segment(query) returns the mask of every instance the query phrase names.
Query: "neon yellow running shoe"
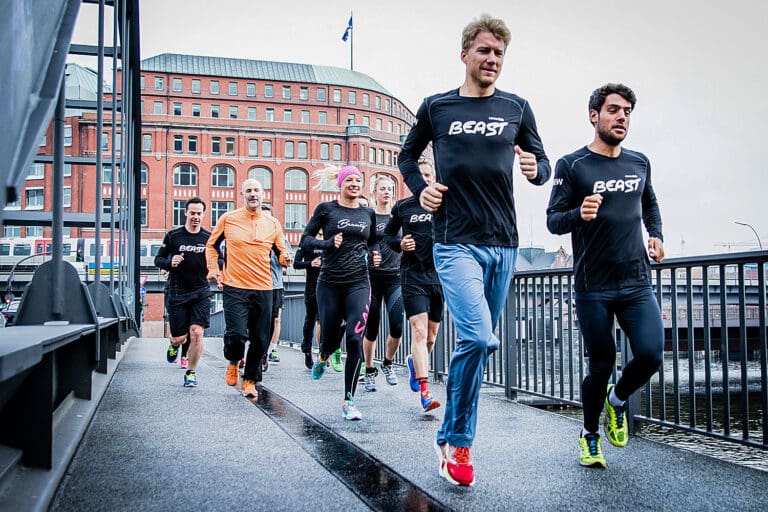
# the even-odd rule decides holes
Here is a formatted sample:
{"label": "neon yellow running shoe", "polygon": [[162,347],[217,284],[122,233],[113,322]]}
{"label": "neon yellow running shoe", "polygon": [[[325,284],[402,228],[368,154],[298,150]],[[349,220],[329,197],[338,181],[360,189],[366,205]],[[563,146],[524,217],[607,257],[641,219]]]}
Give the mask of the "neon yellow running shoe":
{"label": "neon yellow running shoe", "polygon": [[610,393],[614,385],[612,384],[608,386],[607,393],[605,400],[605,412],[604,426],[605,434],[611,444],[617,447],[625,447],[628,442],[629,434],[625,406],[612,406],[609,400]]}
{"label": "neon yellow running shoe", "polygon": [[337,349],[331,356],[331,366],[335,372],[342,372],[342,365],[341,350]]}
{"label": "neon yellow running shoe", "polygon": [[588,467],[605,468],[606,466],[606,461],[602,452],[600,435],[596,433],[589,433],[584,436],[579,438],[580,450],[580,465]]}

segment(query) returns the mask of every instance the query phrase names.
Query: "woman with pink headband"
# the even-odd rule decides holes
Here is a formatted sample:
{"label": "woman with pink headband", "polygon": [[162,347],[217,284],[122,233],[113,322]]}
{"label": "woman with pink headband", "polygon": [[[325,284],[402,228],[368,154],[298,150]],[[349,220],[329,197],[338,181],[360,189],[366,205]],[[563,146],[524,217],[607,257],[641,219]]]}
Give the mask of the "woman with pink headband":
{"label": "woman with pink headband", "polygon": [[[318,186],[333,179],[340,190],[339,199],[318,204],[303,233],[301,245],[303,251],[322,250],[322,264],[316,290],[321,333],[319,360],[312,366],[312,379],[319,379],[323,376],[328,358],[340,347],[342,338],[346,334],[347,357],[345,362],[344,393],[342,415],[346,420],[360,420],[363,416],[355,406],[354,399],[362,355],[362,337],[365,329],[370,303],[370,288],[368,272],[368,254],[370,249],[375,266],[380,263],[380,252],[376,239],[374,210],[358,205],[358,198],[361,192],[363,177],[356,167],[347,165],[340,169],[330,166],[315,172],[320,181]],[[322,241],[315,238],[321,229],[324,235]],[[341,327],[346,321],[346,333]]]}

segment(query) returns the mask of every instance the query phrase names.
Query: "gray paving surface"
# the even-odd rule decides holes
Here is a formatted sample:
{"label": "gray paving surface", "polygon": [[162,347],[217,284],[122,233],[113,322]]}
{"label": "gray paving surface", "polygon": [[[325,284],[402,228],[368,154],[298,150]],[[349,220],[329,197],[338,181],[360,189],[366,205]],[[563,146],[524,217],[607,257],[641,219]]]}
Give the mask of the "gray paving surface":
{"label": "gray paving surface", "polygon": [[[473,449],[477,483],[473,488],[455,488],[440,478],[432,444],[442,416],[442,407],[431,414],[422,414],[417,395],[409,390],[405,368],[400,369],[401,384],[389,387],[379,376],[379,391],[371,393],[358,388],[356,402],[364,417],[359,423],[342,420],[343,376],[330,370],[320,381],[312,381],[299,352],[283,346],[280,351],[282,362],[266,372],[263,385],[375,457],[450,509],[466,511],[513,510],[697,510],[768,510],[768,474],[634,437],[624,450],[604,445],[608,466],[606,470],[585,469],[578,465],[578,421],[506,400],[499,390],[484,389],[479,406],[479,430]],[[224,383],[220,339],[206,339],[203,363],[198,371],[200,388],[188,389],[181,387],[182,371],[164,361],[165,340],[157,339],[132,340],[52,505],[52,510],[368,510],[356,494],[318,463],[264,413]],[[437,383],[432,390],[438,399],[444,400],[444,388]]]}

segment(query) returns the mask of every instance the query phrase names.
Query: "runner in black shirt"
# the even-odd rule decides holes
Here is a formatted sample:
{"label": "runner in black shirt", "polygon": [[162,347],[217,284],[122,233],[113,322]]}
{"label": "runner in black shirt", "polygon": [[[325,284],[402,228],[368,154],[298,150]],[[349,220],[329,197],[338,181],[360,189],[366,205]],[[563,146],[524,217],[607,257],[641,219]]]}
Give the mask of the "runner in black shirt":
{"label": "runner in black shirt", "polygon": [[201,227],[202,220],[206,206],[202,199],[194,197],[185,202],[185,225],[170,231],[166,234],[162,245],[156,255],[154,262],[156,266],[169,272],[167,287],[167,304],[171,341],[167,350],[167,359],[171,364],[177,360],[179,346],[186,342],[189,332],[189,363],[184,378],[184,386],[189,387],[197,386],[196,369],[202,351],[203,335],[204,329],[209,326],[212,293],[208,282],[205,249],[210,233]]}
{"label": "runner in black shirt", "polygon": [[[369,260],[369,272],[371,288],[371,303],[363,345],[365,367],[364,390],[369,391],[376,391],[375,377],[376,373],[373,361],[380,320],[383,300],[388,315],[389,325],[389,333],[386,340],[385,352],[381,368],[388,384],[395,385],[399,382],[392,366],[394,357],[400,345],[403,325],[403,306],[400,282],[400,254],[385,244],[380,244],[381,254],[381,264],[375,268]],[[376,235],[378,242],[382,240],[385,228],[390,219],[395,186],[394,180],[385,174],[379,174],[372,178],[372,197],[374,201],[376,217]]]}
{"label": "runner in black shirt", "polygon": [[[474,470],[470,454],[477,423],[477,403],[488,356],[499,347],[499,340],[493,333],[500,316],[514,271],[518,242],[513,194],[513,165],[517,155],[522,173],[531,184],[540,185],[547,181],[550,171],[530,105],[521,97],[496,89],[494,84],[501,70],[510,35],[503,21],[485,15],[466,26],[463,32],[461,58],[466,67],[464,83],[458,89],[426,98],[417,113],[417,120],[404,142],[399,158],[399,167],[409,188],[426,210],[434,213],[434,259],[447,304],[457,331],[457,344],[449,365],[445,414],[437,439],[441,475],[453,484],[470,485],[474,484]],[[419,171],[418,159],[431,140],[433,144],[437,181],[428,187]]]}
{"label": "runner in black shirt", "polygon": [[[317,285],[317,297],[321,330],[319,361],[314,364],[312,371],[312,379],[319,379],[324,374],[328,357],[340,347],[344,333],[342,326],[346,321],[346,339],[347,357],[345,365],[345,376],[343,418],[350,420],[360,420],[362,416],[353,403],[362,353],[362,336],[364,332],[370,303],[370,289],[367,264],[368,250],[372,251],[375,266],[381,263],[375,230],[375,215],[372,209],[359,206],[357,199],[362,187],[362,175],[355,166],[344,166],[339,170],[329,167],[316,173],[325,179],[334,179],[340,190],[339,200],[318,204],[304,231],[301,244],[303,250],[311,251],[317,249],[323,250],[322,263]],[[324,240],[316,240],[316,235],[322,228]]]}
{"label": "runner in black shirt", "polygon": [[[650,163],[644,155],[621,147],[628,130],[637,97],[629,88],[620,84],[608,84],[593,92],[589,102],[589,117],[595,129],[593,143],[558,160],[547,215],[548,228],[557,235],[571,232],[574,257],[576,311],[589,359],[589,372],[582,384],[584,426],[580,438],[580,464],[587,466],[606,467],[599,436],[599,418],[605,403],[605,434],[613,445],[623,448],[629,440],[625,401],[658,370],[662,357],[664,333],[660,310],[651,287],[651,272],[648,256],[660,263],[664,256],[659,208],[651,182]],[[615,366],[614,316],[628,337],[633,358],[624,368],[616,385],[607,385]],[[646,253],[641,224],[645,225],[650,236]]]}
{"label": "runner in black shirt", "polygon": [[[421,406],[425,412],[438,408],[442,404],[433,398],[428,386],[429,356],[432,352],[442,316],[444,304],[442,290],[433,262],[432,214],[423,209],[414,195],[395,203],[391,213],[391,219],[385,229],[384,244],[397,251],[402,251],[401,268],[401,277],[403,301],[406,315],[409,319],[412,331],[411,353],[407,360],[410,376],[409,383],[413,392],[420,392]],[[422,176],[428,185],[434,182],[434,171],[429,160],[421,159],[419,165]]]}
{"label": "runner in black shirt", "polygon": [[[316,287],[322,261],[321,255],[322,251],[318,249],[311,251],[305,251],[300,247],[296,253],[293,267],[298,270],[306,270],[304,298],[305,308],[305,319],[303,329],[303,338],[301,346],[301,350],[305,355],[305,366],[311,370],[314,363],[312,356],[312,347],[313,335],[318,319],[318,307],[316,293]],[[319,343],[319,332],[318,334],[318,345]]]}

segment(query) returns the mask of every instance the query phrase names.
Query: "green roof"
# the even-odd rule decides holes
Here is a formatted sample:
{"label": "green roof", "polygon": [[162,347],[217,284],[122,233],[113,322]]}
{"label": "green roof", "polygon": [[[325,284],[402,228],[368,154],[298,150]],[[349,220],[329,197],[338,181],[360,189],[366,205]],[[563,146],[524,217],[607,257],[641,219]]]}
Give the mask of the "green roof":
{"label": "green roof", "polygon": [[222,77],[312,83],[343,86],[375,91],[390,96],[394,96],[374,79],[363,73],[341,68],[304,64],[205,56],[174,54],[167,53],[141,60],[141,70],[145,71],[191,75],[217,76]]}

